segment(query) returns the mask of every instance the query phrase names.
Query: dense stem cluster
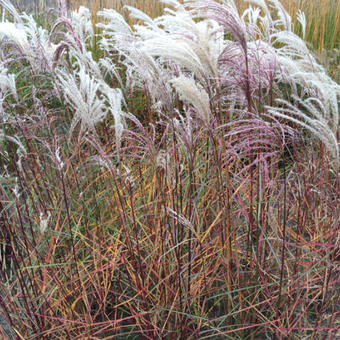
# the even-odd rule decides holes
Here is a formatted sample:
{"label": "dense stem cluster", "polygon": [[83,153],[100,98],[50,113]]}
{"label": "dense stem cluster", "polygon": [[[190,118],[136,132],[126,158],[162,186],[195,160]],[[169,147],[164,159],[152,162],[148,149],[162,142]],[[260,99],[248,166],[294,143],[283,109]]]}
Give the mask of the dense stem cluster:
{"label": "dense stem cluster", "polygon": [[[90,11],[84,7],[70,13],[62,0],[60,8],[43,28],[31,15],[19,13],[8,0],[0,0],[5,12],[0,29],[0,334],[5,339],[208,339],[336,339],[339,325],[339,166],[339,103],[340,87],[317,61],[303,39],[295,33],[291,18],[278,0],[251,0],[248,8],[241,14],[233,1],[190,1],[164,0],[164,15],[153,18],[133,7],[126,7],[131,26],[123,15],[109,8],[97,12],[102,21],[93,27]],[[299,11],[298,18],[305,36],[306,17]]]}

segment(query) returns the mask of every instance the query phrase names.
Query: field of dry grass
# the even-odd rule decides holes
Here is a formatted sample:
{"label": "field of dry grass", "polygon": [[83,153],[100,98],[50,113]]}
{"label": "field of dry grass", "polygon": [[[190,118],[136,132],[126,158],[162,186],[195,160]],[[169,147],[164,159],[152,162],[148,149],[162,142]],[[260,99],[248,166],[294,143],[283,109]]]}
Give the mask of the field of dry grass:
{"label": "field of dry grass", "polygon": [[[282,0],[281,2],[293,19],[292,22],[297,31],[300,31],[299,25],[296,19],[296,15],[299,9],[305,13],[307,20],[306,37],[309,42],[320,52],[324,50],[331,50],[340,46],[340,1],[336,0]],[[159,0],[69,0],[67,2],[73,9],[77,9],[82,5],[91,9],[93,21],[96,22],[98,19],[96,14],[100,9],[107,8],[112,8],[123,13],[123,9],[125,5],[133,6],[143,11],[152,17],[158,16],[162,13],[164,6]],[[39,9],[47,8],[58,2],[57,0],[49,0],[45,1],[35,0],[31,0],[29,6],[32,9]],[[244,0],[235,0],[236,4],[241,11],[248,6],[249,2]],[[18,4],[22,7],[27,7],[27,0],[22,1],[18,0]]]}
{"label": "field of dry grass", "polygon": [[[340,2],[336,0],[283,0],[281,2],[293,19],[293,26],[298,30],[299,25],[296,19],[296,15],[299,9],[305,13],[307,18],[307,25],[306,36],[307,40],[311,42],[314,47],[321,51],[324,49],[331,50],[340,46]],[[95,21],[97,11],[102,8],[113,8],[118,11],[122,12],[125,5],[130,5],[142,10],[153,18],[162,13],[164,7],[159,0],[100,0],[96,1],[82,0],[72,0],[71,4],[73,8],[77,8],[81,5],[85,5],[92,9],[93,17]],[[248,6],[249,2],[242,0],[235,0],[235,3],[241,11]]]}

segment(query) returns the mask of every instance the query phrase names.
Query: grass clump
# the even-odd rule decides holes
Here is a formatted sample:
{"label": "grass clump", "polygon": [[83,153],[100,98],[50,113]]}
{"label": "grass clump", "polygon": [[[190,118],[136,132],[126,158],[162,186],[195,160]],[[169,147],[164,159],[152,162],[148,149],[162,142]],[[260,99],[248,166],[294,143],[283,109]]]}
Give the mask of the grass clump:
{"label": "grass clump", "polygon": [[174,0],[163,1],[167,8],[163,15],[152,18],[131,6],[126,9],[138,24],[131,26],[121,14],[111,9],[98,11],[97,37],[92,24],[91,11],[84,7],[71,13],[63,6],[48,30],[39,26],[31,16],[18,13],[8,1],[0,0],[12,17],[0,23],[0,92],[1,142],[0,215],[1,255],[0,333],[6,339],[136,339],[278,339],[337,338],[339,325],[339,253],[338,194],[339,188],[338,111],[339,85],[328,76],[301,38],[293,32],[290,17],[279,1],[264,1],[250,7],[241,15],[233,2],[189,1],[184,5]]}

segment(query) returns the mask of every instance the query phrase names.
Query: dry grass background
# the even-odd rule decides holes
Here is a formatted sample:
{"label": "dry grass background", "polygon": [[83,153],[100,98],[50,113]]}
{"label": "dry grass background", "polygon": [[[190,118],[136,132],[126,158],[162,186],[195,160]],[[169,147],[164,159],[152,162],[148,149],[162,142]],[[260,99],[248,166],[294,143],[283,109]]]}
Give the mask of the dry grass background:
{"label": "dry grass background", "polygon": [[[336,0],[285,0],[281,1],[292,17],[294,27],[298,26],[296,15],[299,9],[305,12],[307,19],[307,30],[306,34],[307,40],[311,42],[315,48],[321,51],[325,48],[329,50],[338,47],[340,42],[340,1]],[[96,21],[96,14],[99,9],[104,8],[113,8],[122,12],[125,5],[131,5],[142,10],[147,13],[152,17],[155,17],[162,13],[163,6],[159,0],[100,0],[96,1],[88,0],[75,0],[71,1],[73,8],[77,8],[82,4],[92,9],[93,17]],[[250,2],[242,0],[234,0],[240,10],[247,7]]]}
{"label": "dry grass background", "polygon": [[[336,0],[283,0],[281,1],[292,17],[293,26],[298,30],[298,26],[296,15],[299,9],[306,13],[307,20],[306,39],[320,52],[324,50],[331,50],[340,46],[340,1]],[[100,9],[107,8],[113,8],[120,12],[124,12],[124,6],[128,5],[133,6],[144,11],[152,17],[155,17],[161,14],[164,7],[159,0],[68,0],[69,5],[74,9],[78,8],[82,5],[91,9],[93,21],[98,21],[96,14]],[[42,9],[50,5],[54,2],[58,4],[58,0],[43,1],[39,0],[17,0],[17,3],[24,7],[29,3],[32,9]],[[246,0],[234,0],[240,10],[247,7],[250,2]]]}
{"label": "dry grass background", "polygon": [[[281,2],[292,18],[293,30],[301,34],[301,29],[297,19],[297,14],[299,10],[304,12],[307,20],[306,33],[306,40],[310,43],[310,47],[314,50],[319,60],[326,68],[333,79],[340,83],[340,56],[339,52],[340,42],[340,0],[282,0]],[[70,4],[74,10],[82,5],[91,9],[93,21],[95,24],[99,19],[96,14],[100,9],[107,8],[113,8],[118,11],[125,14],[128,22],[133,23],[133,20],[128,17],[127,11],[124,11],[124,6],[128,5],[136,7],[154,18],[158,16],[162,13],[164,7],[159,0],[70,0]],[[248,7],[250,1],[244,0],[234,0],[241,12]]]}
{"label": "dry grass background", "polygon": [[[310,44],[310,48],[314,50],[319,62],[323,64],[332,78],[340,83],[340,55],[339,51],[340,43],[340,0],[282,0],[281,2],[291,16],[294,31],[301,34],[301,28],[297,20],[297,14],[299,10],[304,12],[307,20],[306,33],[306,39]],[[164,6],[159,0],[65,0],[72,9],[77,9],[81,6],[86,6],[91,10],[93,23],[96,23],[101,20],[97,17],[97,12],[104,8],[112,8],[124,14],[127,21],[133,25],[133,19],[129,18],[128,11],[124,10],[124,6],[128,5],[136,7],[154,18],[162,14]],[[48,8],[58,4],[58,0],[32,0],[30,1],[24,0],[13,1],[20,7],[37,12],[44,12]],[[234,0],[236,4],[241,11],[249,5],[249,1],[245,0]]]}

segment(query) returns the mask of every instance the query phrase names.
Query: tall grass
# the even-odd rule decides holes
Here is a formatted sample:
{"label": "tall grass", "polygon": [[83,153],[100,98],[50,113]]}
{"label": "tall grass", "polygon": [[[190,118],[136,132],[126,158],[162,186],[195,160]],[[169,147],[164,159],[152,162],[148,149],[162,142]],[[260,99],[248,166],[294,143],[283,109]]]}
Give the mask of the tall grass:
{"label": "tall grass", "polygon": [[146,13],[152,17],[156,17],[160,15],[164,8],[160,1],[156,0],[112,0],[91,1],[85,0],[74,0],[71,4],[72,8],[77,8],[81,5],[89,7],[94,15],[93,16],[94,20],[99,20],[95,18],[98,11],[104,8],[111,8],[119,12],[124,12],[124,6],[133,6],[141,10]]}
{"label": "tall grass", "polygon": [[[281,2],[293,19],[293,25],[296,32],[301,33],[301,28],[296,18],[298,10],[304,11],[307,19],[306,36],[306,40],[312,44],[312,46],[320,51],[329,50],[340,47],[340,2],[336,0],[317,0],[313,1],[307,0],[282,0]],[[77,9],[81,4],[90,7],[93,14],[94,21],[97,21],[96,13],[103,8],[112,8],[120,12],[124,12],[124,5],[131,5],[143,11],[154,18],[160,15],[163,11],[164,7],[161,1],[151,0],[104,0],[98,1],[72,0],[72,8]],[[240,10],[245,9],[250,1],[244,0],[234,0]]]}
{"label": "tall grass", "polygon": [[[281,2],[292,18],[292,22],[295,32],[301,35],[301,26],[297,20],[297,14],[299,10],[303,11],[307,17],[306,39],[311,45],[315,49],[319,51],[338,49],[340,45],[340,4],[338,0],[282,0]],[[143,11],[153,18],[157,17],[163,13],[164,5],[158,0],[100,0],[96,1],[88,0],[71,0],[67,2],[72,9],[77,9],[81,6],[87,6],[91,11],[94,24],[100,20],[96,15],[98,11],[104,8],[112,8],[121,13],[127,15],[126,19],[130,24],[134,21],[129,17],[123,6],[133,6]],[[251,1],[245,0],[234,0],[241,12],[246,8]],[[35,10],[42,11],[45,9],[38,6],[47,6],[42,2],[36,0]]]}
{"label": "tall grass", "polygon": [[17,13],[7,0],[0,1],[11,17],[0,23],[0,237],[0,335],[6,339],[336,339],[339,335],[339,181],[338,116],[340,88],[326,73],[301,38],[291,30],[287,14],[277,1],[276,8],[249,8],[245,15],[229,3],[222,5],[214,1],[194,1],[189,7],[169,0],[167,15],[152,18],[130,7],[128,17],[110,9],[97,12],[97,36],[92,25],[92,9],[82,8],[70,13],[64,5],[43,29],[29,15]]}
{"label": "tall grass", "polygon": [[[310,42],[312,46],[320,51],[329,50],[340,47],[340,36],[339,32],[340,20],[340,2],[332,0],[326,1],[310,1],[300,0],[293,6],[291,5],[290,13],[296,13],[298,8],[305,12],[308,22],[306,33],[306,40]],[[298,25],[295,19],[294,26]],[[289,2],[287,2],[285,6],[289,6]]]}

